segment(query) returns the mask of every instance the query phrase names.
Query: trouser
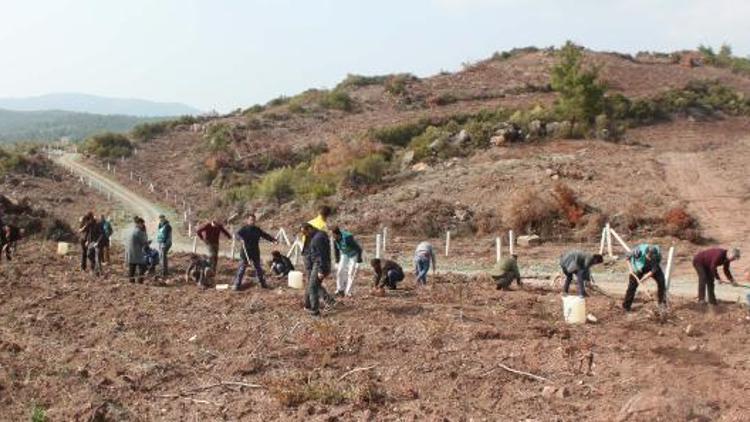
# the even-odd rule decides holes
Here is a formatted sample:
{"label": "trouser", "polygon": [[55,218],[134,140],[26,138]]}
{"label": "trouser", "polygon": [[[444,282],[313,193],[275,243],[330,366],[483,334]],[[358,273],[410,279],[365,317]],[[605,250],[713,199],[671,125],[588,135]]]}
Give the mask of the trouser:
{"label": "trouser", "polygon": [[0,242],[0,262],[2,259],[2,254],[4,253],[8,261],[12,261],[12,255],[11,251],[15,252],[15,242]]}
{"label": "trouser", "polygon": [[579,270],[574,273],[569,273],[564,267],[562,270],[565,277],[565,283],[564,281],[563,291],[567,294],[574,275],[575,275],[578,289],[578,296],[582,298],[586,296],[585,285],[587,278],[587,272],[584,270]]}
{"label": "trouser", "polygon": [[391,289],[397,289],[397,283],[403,280],[404,276],[403,272],[392,269],[387,272],[386,277],[386,282],[387,286]]}
{"label": "trouser", "polygon": [[[256,275],[261,286],[266,287],[266,283],[260,257],[249,257],[250,262],[252,262]],[[240,288],[244,277],[244,274],[249,263],[244,256],[240,261],[237,273],[235,279],[235,287]]]}
{"label": "trouser", "polygon": [[80,266],[81,270],[86,271],[87,269],[88,252],[88,248],[86,243],[82,243],[81,246],[81,262]]}
{"label": "trouser", "polygon": [[305,308],[314,313],[319,313],[319,302],[322,295],[324,300],[331,301],[330,296],[326,290],[322,285],[320,278],[318,276],[319,272],[319,268],[317,265],[313,265],[308,275],[308,284],[305,299]]}
{"label": "trouser", "polygon": [[100,259],[101,255],[101,251],[99,247],[93,246],[89,246],[87,249],[87,257],[91,268],[94,273],[99,274],[101,267],[101,263]]}
{"label": "trouser", "polygon": [[285,265],[281,262],[276,262],[271,265],[272,272],[278,276],[284,276],[288,275],[289,271],[289,270],[286,265]]}
{"label": "trouser", "polygon": [[715,295],[715,278],[713,269],[707,267],[693,261],[693,265],[698,275],[698,301],[705,301],[706,291],[708,294],[708,300],[710,304],[716,305],[717,301]]}
{"label": "trouser", "polygon": [[[505,273],[498,276],[492,277],[495,279],[497,288],[500,289],[508,289],[512,283],[516,279],[515,274],[511,273]],[[520,285],[520,282],[517,283]]]}
{"label": "trouser", "polygon": [[359,265],[357,262],[357,257],[352,257],[342,254],[339,261],[336,275],[337,293],[344,293],[347,295],[351,295],[353,285]]}
{"label": "trouser", "polygon": [[164,278],[168,275],[168,254],[171,247],[171,243],[159,243],[158,248],[161,266],[161,273]]}
{"label": "trouser", "polygon": [[263,266],[260,261],[260,257],[252,256],[251,255],[249,263],[244,257],[240,260],[240,265],[237,269],[237,275],[234,279],[234,286],[238,288],[242,286],[242,281],[245,277],[245,270],[251,261],[255,270],[255,276],[258,277],[258,282],[261,286],[266,287],[266,278],[264,273],[263,275]]}
{"label": "trouser", "polygon": [[100,241],[99,248],[99,259],[100,263],[105,263],[110,264],[110,245],[111,247],[110,238],[105,237]]}
{"label": "trouser", "polygon": [[214,274],[218,274],[217,268],[219,251],[219,243],[213,244],[207,244],[209,253],[209,260],[211,267],[214,272]]}
{"label": "trouser", "polygon": [[[645,267],[642,271],[636,273],[635,276],[629,274],[629,282],[623,303],[623,308],[628,311],[630,310],[635,297],[636,291],[639,285],[638,280],[651,270]],[[658,301],[660,305],[666,303],[666,288],[664,275],[661,268],[658,267],[653,270],[653,278],[656,282],[658,291]]]}
{"label": "trouser", "polygon": [[129,263],[128,267],[129,267],[128,277],[130,282],[133,283],[137,281],[139,283],[143,283],[143,276],[146,270],[146,264]]}
{"label": "trouser", "polygon": [[430,267],[430,259],[431,258],[427,257],[420,256],[415,258],[415,267],[417,278],[418,284],[423,285],[427,285],[427,275],[429,271]]}

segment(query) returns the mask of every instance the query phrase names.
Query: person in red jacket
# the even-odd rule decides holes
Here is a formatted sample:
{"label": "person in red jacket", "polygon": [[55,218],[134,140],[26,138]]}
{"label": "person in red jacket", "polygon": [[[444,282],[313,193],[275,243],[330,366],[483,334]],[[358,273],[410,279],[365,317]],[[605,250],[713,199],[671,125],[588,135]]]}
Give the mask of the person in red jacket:
{"label": "person in red jacket", "polygon": [[232,239],[229,233],[220,221],[214,219],[199,228],[196,233],[199,238],[207,245],[209,252],[209,260],[211,264],[211,268],[214,274],[218,274],[217,268],[220,238],[222,234],[228,239]]}
{"label": "person in red jacket", "polygon": [[694,256],[693,265],[698,275],[699,280],[698,287],[698,301],[704,304],[707,291],[709,304],[716,305],[714,280],[718,280],[720,283],[724,283],[718,273],[718,267],[723,267],[723,271],[728,281],[734,284],[734,279],[730,271],[730,263],[740,258],[740,253],[739,249],[735,248],[730,252],[725,249],[717,248],[712,248],[700,252]]}

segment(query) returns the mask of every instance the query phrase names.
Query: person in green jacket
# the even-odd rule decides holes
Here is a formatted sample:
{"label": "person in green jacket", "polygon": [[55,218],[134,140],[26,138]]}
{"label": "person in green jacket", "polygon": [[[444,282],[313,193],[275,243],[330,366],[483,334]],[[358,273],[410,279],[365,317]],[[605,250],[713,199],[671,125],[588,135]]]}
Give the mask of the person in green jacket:
{"label": "person in green jacket", "polygon": [[168,277],[168,254],[172,244],[172,228],[170,222],[166,219],[165,215],[160,215],[159,220],[156,239],[158,246],[158,251],[161,264],[161,273],[162,277]]}
{"label": "person in green jacket", "polygon": [[649,278],[653,278],[657,282],[658,296],[658,302],[661,306],[666,303],[666,288],[665,277],[661,269],[660,264],[662,258],[659,246],[644,243],[638,245],[632,250],[628,256],[629,278],[629,283],[622,306],[626,311],[630,311],[639,284],[643,282]]}
{"label": "person in green jacket", "polygon": [[332,227],[332,232],[334,240],[334,244],[335,260],[337,264],[337,271],[336,275],[337,287],[336,296],[351,296],[353,284],[360,264],[362,263],[362,248],[351,233],[338,227]]}
{"label": "person in green jacket", "polygon": [[501,260],[495,267],[494,273],[492,276],[496,283],[496,288],[499,290],[507,290],[515,279],[519,287],[522,286],[520,273],[517,262],[517,255],[514,254]]}

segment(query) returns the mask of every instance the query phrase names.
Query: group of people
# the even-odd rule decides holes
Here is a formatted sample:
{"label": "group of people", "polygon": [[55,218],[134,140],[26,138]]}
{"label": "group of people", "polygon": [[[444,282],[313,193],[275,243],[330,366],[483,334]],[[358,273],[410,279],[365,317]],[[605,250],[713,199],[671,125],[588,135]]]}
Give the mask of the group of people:
{"label": "group of people", "polygon": [[[363,261],[363,249],[351,232],[337,226],[327,227],[331,209],[323,205],[315,218],[301,225],[300,230],[304,268],[308,280],[305,297],[305,307],[313,316],[320,313],[321,300],[325,307],[333,307],[338,297],[352,296],[359,267]],[[185,275],[186,279],[205,289],[217,271],[221,237],[239,241],[239,263],[232,286],[232,290],[243,290],[245,273],[251,265],[261,288],[269,288],[260,254],[260,241],[264,240],[277,245],[278,240],[258,226],[254,215],[250,215],[243,226],[232,235],[221,221],[214,219],[199,227],[195,235],[208,246],[208,258],[192,253]],[[124,240],[129,282],[142,284],[145,273],[154,273],[158,264],[163,277],[169,274],[168,255],[172,245],[172,226],[163,214],[159,219],[156,239],[158,246],[156,250],[150,247],[144,220],[138,216],[133,219],[134,227]],[[666,303],[666,282],[661,266],[662,255],[658,245],[644,243],[638,245],[627,255],[628,273],[628,284],[622,306],[625,310],[630,311],[639,285],[649,279],[656,280],[659,305]],[[735,282],[730,270],[730,263],[740,258],[740,249],[713,248],[697,253],[692,261],[698,276],[698,301],[716,304],[715,281],[722,282],[717,269],[722,266],[727,281]],[[82,252],[81,267],[85,272],[88,261],[95,272],[100,271],[101,264],[109,262],[110,239],[113,232],[112,226],[104,215],[97,220],[92,212],[82,218],[80,227]],[[559,263],[564,279],[562,290],[567,295],[575,277],[578,295],[585,298],[588,284],[592,282],[591,267],[604,262],[603,255],[573,250],[562,254]],[[395,289],[405,277],[404,269],[394,260],[376,258],[369,261],[374,275],[373,287]],[[413,258],[416,286],[426,286],[429,271],[436,268],[436,256],[432,245],[426,241],[418,244]],[[508,290],[514,281],[520,286],[522,282],[516,255],[512,255],[499,262],[492,276],[498,289]],[[268,265],[273,275],[284,278],[295,269],[291,259],[275,249]],[[19,236],[3,225],[3,235],[0,239],[4,252]],[[332,296],[324,286],[324,281],[332,274],[335,279],[336,290]]]}
{"label": "group of people", "polygon": [[[651,278],[656,282],[658,303],[662,305],[666,304],[666,282],[664,273],[661,268],[661,248],[657,245],[642,243],[632,249],[626,257],[628,268],[628,285],[622,305],[624,310],[630,311],[639,285]],[[734,278],[730,270],[730,263],[740,258],[740,251],[737,247],[729,250],[716,247],[701,251],[694,256],[693,265],[698,277],[698,290],[697,301],[705,304],[707,295],[709,304],[716,305],[715,281],[723,282],[717,269],[721,267],[728,282],[735,283]],[[559,264],[564,277],[563,292],[567,295],[574,276],[577,284],[577,292],[580,297],[587,297],[586,284],[592,282],[591,270],[593,266],[604,262],[602,254],[592,254],[577,250],[564,253],[561,257]],[[516,254],[499,262],[494,278],[498,289],[508,289],[514,280],[521,286],[521,277],[518,267]]]}

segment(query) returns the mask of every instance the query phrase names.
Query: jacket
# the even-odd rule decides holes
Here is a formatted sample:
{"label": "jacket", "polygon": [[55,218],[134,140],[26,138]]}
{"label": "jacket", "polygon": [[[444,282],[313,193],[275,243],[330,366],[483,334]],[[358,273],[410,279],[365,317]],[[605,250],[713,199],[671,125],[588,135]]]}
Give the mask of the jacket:
{"label": "jacket", "polygon": [[220,235],[224,234],[229,240],[232,237],[222,224],[216,224],[215,226],[210,223],[206,223],[198,229],[196,233],[199,238],[206,243],[210,244],[215,245],[219,244]]}
{"label": "jacket", "polygon": [[[653,269],[659,267],[661,260],[661,254],[659,246],[646,244],[638,244],[631,252],[629,256],[630,263],[635,271],[639,273],[644,271],[646,268]],[[651,262],[646,261],[646,255],[649,248],[653,250]]]}
{"label": "jacket", "polygon": [[129,264],[139,264],[143,265],[147,264],[146,256],[144,249],[148,244],[148,240],[146,232],[135,226],[126,238],[125,244],[126,262]]}
{"label": "jacket", "polygon": [[508,276],[512,277],[511,280],[521,280],[520,272],[516,260],[511,257],[506,257],[501,260],[495,267],[495,272],[498,277]]}
{"label": "jacket", "polygon": [[317,267],[319,272],[325,275],[330,274],[331,270],[330,241],[327,234],[317,229],[310,237],[310,238],[303,250],[303,254],[305,259],[305,266],[308,271],[311,271]]}
{"label": "jacket", "polygon": [[730,262],[727,256],[727,250],[719,248],[712,248],[700,252],[696,254],[693,260],[694,265],[701,266],[707,269],[709,269],[716,279],[720,279],[718,272],[718,267],[723,267],[723,271],[728,281],[733,281],[734,279],[730,270]]}
{"label": "jacket", "polygon": [[111,224],[108,220],[103,220],[101,223],[101,227],[104,234],[108,238],[112,236],[113,232],[113,228]]}
{"label": "jacket", "polygon": [[358,262],[362,263],[362,249],[351,233],[341,229],[341,236],[340,240],[335,240],[334,243],[335,261],[337,264],[340,260],[341,254],[351,258],[356,257]]}
{"label": "jacket", "polygon": [[[255,225],[251,226],[247,225],[241,228],[235,235],[235,239],[242,241],[245,249],[240,251],[240,256],[244,259],[252,259],[257,260],[260,256],[259,242],[261,237],[271,242],[276,242],[275,238]],[[245,252],[247,253],[247,257],[245,257]]]}
{"label": "jacket", "polygon": [[581,271],[588,272],[593,265],[593,256],[594,255],[577,250],[573,250],[562,255],[560,259],[560,267],[569,274],[573,274]]}
{"label": "jacket", "polygon": [[164,221],[159,223],[157,230],[157,235],[156,237],[157,243],[168,245],[172,245],[172,229],[171,225],[168,221]]}
{"label": "jacket", "polygon": [[389,272],[394,271],[396,281],[400,281],[403,280],[404,276],[403,270],[401,266],[393,261],[385,259],[381,261],[381,266],[379,272],[377,269],[375,270],[374,281],[375,287],[379,287],[383,281],[383,285],[388,277]]}

